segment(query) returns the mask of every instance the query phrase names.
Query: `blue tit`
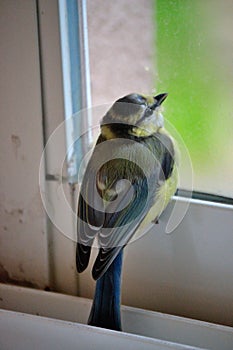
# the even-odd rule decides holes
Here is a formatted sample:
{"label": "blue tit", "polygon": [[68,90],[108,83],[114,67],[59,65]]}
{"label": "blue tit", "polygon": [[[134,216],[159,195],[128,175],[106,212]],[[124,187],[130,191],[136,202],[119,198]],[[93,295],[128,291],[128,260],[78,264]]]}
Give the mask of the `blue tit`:
{"label": "blue tit", "polygon": [[92,275],[96,282],[95,294],[88,322],[89,325],[116,330],[121,330],[121,316],[120,312],[121,298],[121,277],[122,271],[123,249],[135,234],[142,232],[153,222],[157,221],[160,215],[167,205],[177,186],[176,147],[172,138],[165,129],[161,106],[167,96],[165,92],[154,97],[133,93],[119,99],[115,102],[103,118],[100,125],[101,131],[87,166],[83,179],[78,200],[77,227],[78,236],[77,241],[76,260],[77,270],[80,274],[88,266],[91,250],[95,239],[98,243],[98,253],[92,269]]}

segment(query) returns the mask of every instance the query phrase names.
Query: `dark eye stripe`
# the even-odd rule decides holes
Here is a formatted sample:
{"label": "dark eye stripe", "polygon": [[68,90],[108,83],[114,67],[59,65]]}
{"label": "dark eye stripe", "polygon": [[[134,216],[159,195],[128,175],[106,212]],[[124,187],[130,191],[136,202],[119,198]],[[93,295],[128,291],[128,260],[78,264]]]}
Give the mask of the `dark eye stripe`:
{"label": "dark eye stripe", "polygon": [[144,112],[141,118],[137,121],[136,125],[140,124],[142,121],[153,114],[153,110],[148,107],[147,107]]}

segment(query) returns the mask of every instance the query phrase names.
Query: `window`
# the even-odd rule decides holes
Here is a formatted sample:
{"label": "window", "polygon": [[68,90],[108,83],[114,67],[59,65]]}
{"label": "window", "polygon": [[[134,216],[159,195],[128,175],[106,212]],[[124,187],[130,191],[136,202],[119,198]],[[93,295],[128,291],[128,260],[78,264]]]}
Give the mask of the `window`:
{"label": "window", "polygon": [[[211,1],[184,1],[180,0],[132,1],[126,4],[123,0],[113,3],[100,1],[87,1],[90,51],[90,65],[92,80],[92,97],[94,106],[115,100],[119,97],[132,91],[149,93],[168,91],[169,96],[164,105],[164,115],[168,123],[173,125],[181,136],[190,154],[193,168],[193,190],[228,197],[233,197],[232,144],[231,132],[233,124],[231,101],[232,87],[232,63],[231,36],[233,7],[228,0],[220,5],[217,0]],[[182,162],[181,171],[184,175],[180,188],[192,190],[190,176],[186,167],[186,162]]]}
{"label": "window", "polygon": [[[88,149],[85,148],[85,143],[78,136],[80,130],[91,129],[90,113],[86,113],[86,118],[76,114],[80,111],[91,107],[90,78],[89,67],[88,42],[86,16],[86,2],[82,1],[78,2],[74,0],[69,1],[63,0],[59,0],[60,29],[61,37],[62,60],[63,74],[64,96],[65,107],[66,131],[67,147],[68,151],[67,155],[68,179],[69,183],[77,183],[78,179],[77,177],[79,164],[83,155]],[[91,133],[89,130],[89,140],[89,144],[92,140]]]}
{"label": "window", "polygon": [[[90,276],[90,269],[78,276],[75,272],[75,233],[73,224],[75,220],[75,193],[78,186],[75,177],[78,166],[72,164],[73,158],[77,151],[73,142],[79,134],[90,129],[93,135],[98,132],[98,122],[113,101],[125,94],[134,91],[150,94],[158,91],[170,93],[166,102],[164,115],[173,132],[177,134],[183,147],[183,156],[187,146],[194,168],[194,189],[222,195],[231,196],[230,187],[212,187],[211,182],[225,186],[230,180],[219,181],[220,173],[211,169],[212,178],[205,174],[206,168],[210,169],[207,159],[213,146],[217,130],[214,125],[217,115],[209,122],[206,115],[211,114],[210,107],[216,106],[214,97],[208,96],[208,106],[200,99],[207,88],[215,83],[221,91],[216,97],[222,96],[221,84],[213,74],[210,65],[203,65],[202,56],[207,57],[207,31],[201,30],[201,40],[189,42],[188,30],[196,31],[207,23],[211,32],[211,26],[206,19],[202,21],[202,17],[207,16],[208,2],[170,1],[141,1],[127,2],[123,1],[107,2],[103,0],[87,1],[87,10],[89,38],[91,87],[92,97],[91,119],[83,118],[90,109],[80,113],[78,109],[89,104],[76,106],[74,92],[80,91],[83,70],[77,71],[79,49],[80,33],[77,29],[80,11],[75,0],[70,2],[61,0],[59,6],[63,69],[63,82],[66,123],[61,126],[66,133],[66,146],[58,153],[60,139],[48,158],[47,181],[50,191],[48,199],[53,216],[53,222],[59,229],[49,227],[51,270],[54,289],[87,297],[92,297],[94,283]],[[225,204],[215,204],[198,200],[189,201],[179,196],[174,202],[186,213],[178,227],[173,227],[171,236],[164,234],[171,212],[170,206],[161,219],[161,223],[155,227],[142,239],[127,247],[123,285],[123,304],[212,321],[230,325],[233,310],[229,307],[233,285],[231,268],[232,264],[232,206]],[[183,162],[181,187],[190,190],[190,176],[186,175],[186,165],[191,163]],[[183,65],[176,67],[180,52],[188,45],[189,49],[188,54],[183,56]],[[195,107],[191,121],[181,118],[181,111],[191,110]],[[192,60],[196,46],[199,52],[197,69],[201,82],[197,79],[196,68]],[[77,146],[79,154],[84,157],[86,153],[83,142]],[[210,141],[204,138],[207,125],[211,131]],[[202,109],[206,112],[205,119],[195,119]],[[202,155],[203,147],[199,144],[200,134],[208,156]],[[193,95],[187,95],[189,88],[196,84]],[[61,168],[65,169],[63,178],[55,172]],[[145,256],[145,264],[141,265],[138,256]],[[227,167],[231,166],[230,162],[224,159],[220,160]],[[68,148],[68,175],[65,163]],[[207,73],[202,78],[202,67],[206,67]],[[221,308],[216,308],[220,296],[222,301]],[[227,148],[232,139],[225,137]],[[172,14],[182,11],[176,20]],[[168,52],[174,40],[175,44],[172,52]],[[190,64],[194,73],[187,73]],[[229,118],[226,118],[227,132],[229,127]],[[71,65],[72,57],[76,60],[75,65]],[[222,154],[219,150],[224,148],[224,144],[215,153]],[[177,60],[170,60],[175,53]],[[202,181],[208,177],[207,185]],[[177,22],[181,25],[175,30]],[[83,100],[78,93],[79,102]],[[230,176],[230,170],[224,176]],[[85,125],[86,119],[91,124]],[[190,133],[196,128],[197,133]],[[72,121],[69,116],[75,116]],[[59,162],[55,162],[58,156]]]}
{"label": "window", "polygon": [[[127,4],[121,1],[114,3],[100,1],[87,1],[87,22],[83,23],[82,4],[78,10],[78,1],[59,1],[60,10],[64,89],[66,118],[73,116],[82,108],[91,106],[90,89],[92,93],[92,110],[83,115],[77,116],[67,124],[68,156],[68,170],[71,182],[77,182],[78,169],[81,159],[81,148],[89,149],[88,145],[77,142],[70,148],[69,144],[74,142],[74,135],[82,129],[89,130],[89,147],[93,140],[92,136],[97,133],[99,121],[112,102],[121,96],[133,91],[151,94],[158,92],[169,91],[169,97],[166,102],[164,115],[174,137],[179,138],[181,143],[181,175],[180,189],[199,192],[193,195],[204,199],[202,192],[212,194],[207,198],[232,203],[230,199],[214,198],[214,195],[232,197],[233,180],[231,159],[232,139],[230,132],[232,128],[231,93],[232,88],[231,84],[230,35],[225,35],[231,32],[231,14],[233,10],[227,1],[220,9],[217,1],[191,1],[171,0],[167,2],[162,1],[133,1]],[[87,31],[88,22],[91,80],[90,84]],[[191,156],[189,162],[187,153]],[[79,43],[77,37],[81,38]],[[103,15],[107,12],[108,16]]]}
{"label": "window", "polygon": [[[194,190],[232,197],[232,165],[231,156],[232,138],[230,134],[232,127],[231,93],[232,89],[231,50],[232,2],[227,0],[221,3],[216,0],[176,1],[120,0],[116,1],[96,0],[87,0],[90,61],[90,81],[88,75],[85,10],[85,1],[63,0],[42,0],[32,1],[22,0],[16,4],[10,0],[2,2],[0,20],[3,34],[1,38],[2,52],[0,59],[2,68],[1,121],[1,180],[0,275],[1,281],[87,297],[92,297],[94,284],[88,269],[84,274],[78,275],[75,268],[75,202],[78,189],[76,156],[82,159],[98,132],[98,122],[113,101],[120,96],[135,90],[148,94],[163,90],[169,93],[164,112],[168,125],[174,126],[190,153],[194,170]],[[147,235],[128,246],[125,256],[122,303],[128,305],[215,322],[232,326],[233,306],[232,302],[233,228],[232,198],[228,198],[228,203],[215,203],[198,199],[187,200],[181,194],[172,201],[186,213],[178,226],[169,234],[165,234],[172,207],[168,208],[161,220]],[[45,143],[55,137],[55,142],[48,142],[41,164],[40,173],[41,191],[47,213],[41,203],[41,198],[38,188],[38,172],[41,155]],[[83,128],[88,132],[88,142],[74,145],[73,141]],[[79,109],[90,105],[89,83],[91,87],[93,108],[86,110],[85,118],[80,118]],[[189,189],[186,179],[186,170],[183,166],[182,186]]]}

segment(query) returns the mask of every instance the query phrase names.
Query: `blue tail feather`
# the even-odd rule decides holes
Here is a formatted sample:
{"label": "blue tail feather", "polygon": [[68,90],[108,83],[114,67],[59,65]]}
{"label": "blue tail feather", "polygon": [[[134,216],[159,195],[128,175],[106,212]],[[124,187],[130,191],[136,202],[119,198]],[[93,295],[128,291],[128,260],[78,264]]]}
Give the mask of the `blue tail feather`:
{"label": "blue tail feather", "polygon": [[89,325],[121,331],[121,316],[120,312],[121,300],[121,277],[123,254],[123,249],[122,249],[102,277],[99,278],[96,283],[95,295],[94,298],[91,311],[88,322]]}

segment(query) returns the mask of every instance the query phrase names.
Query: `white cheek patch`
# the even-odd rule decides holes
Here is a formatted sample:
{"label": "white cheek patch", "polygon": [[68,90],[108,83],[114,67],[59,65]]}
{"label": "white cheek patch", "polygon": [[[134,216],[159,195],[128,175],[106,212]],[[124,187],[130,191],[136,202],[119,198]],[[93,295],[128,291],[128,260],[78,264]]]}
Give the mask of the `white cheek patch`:
{"label": "white cheek patch", "polygon": [[160,128],[164,126],[164,119],[161,111],[158,111],[156,121],[156,125],[157,123],[158,128]]}

